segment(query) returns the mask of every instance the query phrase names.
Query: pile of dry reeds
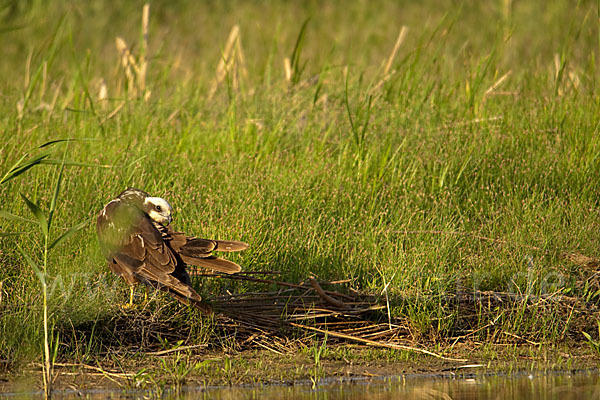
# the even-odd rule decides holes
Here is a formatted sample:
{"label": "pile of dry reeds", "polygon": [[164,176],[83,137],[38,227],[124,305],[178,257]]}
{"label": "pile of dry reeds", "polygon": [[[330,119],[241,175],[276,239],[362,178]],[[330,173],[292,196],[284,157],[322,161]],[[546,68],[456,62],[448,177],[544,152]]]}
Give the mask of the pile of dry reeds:
{"label": "pile of dry reeds", "polygon": [[219,326],[226,331],[235,331],[237,343],[241,345],[255,345],[279,353],[285,353],[288,349],[289,338],[294,337],[302,339],[317,334],[341,341],[359,343],[371,346],[412,351],[448,360],[464,361],[434,353],[422,347],[409,346],[410,336],[406,325],[390,320],[386,305],[380,303],[377,298],[371,295],[363,294],[349,287],[347,293],[323,288],[349,283],[349,280],[329,282],[319,282],[313,276],[300,283],[293,283],[253,277],[242,273],[237,275],[218,275],[206,274],[202,276],[217,276],[235,280],[249,281],[273,285],[279,289],[273,291],[236,294],[230,294],[215,298],[212,303],[214,310],[220,315],[217,319]]}
{"label": "pile of dry reeds", "polygon": [[[290,337],[301,338],[317,334],[341,341],[359,343],[371,346],[411,351],[449,360],[459,360],[427,350],[422,344],[415,344],[409,321],[402,317],[390,318],[387,300],[364,294],[346,286],[344,293],[332,289],[350,281],[320,282],[311,277],[300,283],[293,283],[255,277],[250,274],[235,275],[202,275],[268,284],[277,290],[219,296],[212,301],[213,308],[219,315],[216,322],[224,331],[235,332],[236,341],[240,346],[255,345],[280,353],[286,352]],[[580,340],[579,333],[582,328],[593,329],[598,307],[578,298],[566,296],[559,292],[542,295],[533,295],[488,291],[454,292],[440,300],[446,308],[458,310],[452,337],[445,338],[449,348],[457,342],[471,340],[483,330],[489,330],[488,336],[492,342],[507,341],[539,345],[535,330],[528,334],[516,333],[494,325],[494,316],[500,308],[508,313],[517,312],[533,314],[540,313],[557,313],[564,321],[563,337]],[[480,322],[489,313],[490,321],[487,325]]]}

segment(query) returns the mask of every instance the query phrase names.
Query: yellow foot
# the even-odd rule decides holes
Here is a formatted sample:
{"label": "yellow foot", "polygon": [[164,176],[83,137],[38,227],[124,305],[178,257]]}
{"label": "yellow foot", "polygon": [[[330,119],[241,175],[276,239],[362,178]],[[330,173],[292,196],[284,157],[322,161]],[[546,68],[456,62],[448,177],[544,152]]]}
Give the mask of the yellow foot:
{"label": "yellow foot", "polygon": [[121,305],[121,308],[125,310],[129,310],[137,308],[142,308],[149,302],[148,295],[148,289],[146,286],[144,289],[144,298],[142,302],[138,304],[134,303],[134,288],[132,285],[130,288],[130,294],[129,303],[128,303]]}
{"label": "yellow foot", "polygon": [[136,308],[135,304],[133,303],[134,287],[132,286],[130,286],[130,296],[129,303],[121,305],[121,308],[124,309],[128,310],[131,309]]}

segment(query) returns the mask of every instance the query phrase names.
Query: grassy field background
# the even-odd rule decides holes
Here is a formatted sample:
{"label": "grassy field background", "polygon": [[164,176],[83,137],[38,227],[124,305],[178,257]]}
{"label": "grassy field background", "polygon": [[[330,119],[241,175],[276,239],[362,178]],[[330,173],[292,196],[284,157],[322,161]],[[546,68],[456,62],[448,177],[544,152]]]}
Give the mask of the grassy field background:
{"label": "grassy field background", "polygon": [[[140,53],[141,2],[5,2],[0,9],[0,128],[0,175],[4,175],[28,151],[31,157],[50,149],[49,159],[83,163],[66,167],[50,237],[55,238],[82,220],[90,224],[51,250],[48,260],[51,324],[64,335],[111,318],[127,298],[127,287],[109,273],[96,241],[95,217],[104,204],[130,185],[168,199],[175,209],[174,227],[202,237],[242,240],[252,245],[245,253],[231,257],[248,271],[282,271],[281,279],[299,281],[311,274],[326,280],[353,278],[355,288],[379,295],[388,281],[393,315],[405,318],[414,337],[440,340],[462,334],[456,322],[461,311],[443,304],[445,294],[489,290],[516,293],[569,295],[597,305],[600,288],[591,271],[564,257],[572,253],[598,258],[600,173],[599,52],[599,7],[596,2],[480,1],[226,2],[156,1],[151,4],[148,46],[147,99],[135,95],[126,78],[114,40],[122,36],[136,58]],[[35,224],[0,218],[0,357],[10,368],[40,358],[43,334],[40,283],[17,247],[26,250],[36,262],[42,262],[43,238]],[[502,308],[478,316],[482,327],[494,320],[498,329],[538,342],[558,343],[567,339],[584,339],[567,315],[550,312],[526,313]],[[32,219],[20,193],[48,210],[60,166],[43,163],[0,185],[1,211]],[[230,30],[238,24],[242,54],[213,96],[209,96]],[[256,290],[251,286],[209,280],[200,289],[206,299],[225,290]],[[96,349],[90,340],[77,346],[62,346],[58,358],[67,358]],[[488,328],[475,336],[482,340],[499,339]],[[38,149],[44,142],[66,138],[79,139]],[[395,56],[394,45],[403,25],[408,28]],[[290,59],[292,75],[286,80],[284,58]],[[107,98],[98,97],[104,81]]]}

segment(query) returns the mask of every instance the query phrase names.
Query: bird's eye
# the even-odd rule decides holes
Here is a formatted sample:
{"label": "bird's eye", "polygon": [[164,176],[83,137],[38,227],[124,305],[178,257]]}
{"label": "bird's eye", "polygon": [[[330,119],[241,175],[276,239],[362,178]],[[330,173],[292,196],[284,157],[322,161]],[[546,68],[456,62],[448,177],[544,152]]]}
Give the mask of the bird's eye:
{"label": "bird's eye", "polygon": [[156,208],[157,211],[161,211],[161,206],[159,205],[157,205]]}

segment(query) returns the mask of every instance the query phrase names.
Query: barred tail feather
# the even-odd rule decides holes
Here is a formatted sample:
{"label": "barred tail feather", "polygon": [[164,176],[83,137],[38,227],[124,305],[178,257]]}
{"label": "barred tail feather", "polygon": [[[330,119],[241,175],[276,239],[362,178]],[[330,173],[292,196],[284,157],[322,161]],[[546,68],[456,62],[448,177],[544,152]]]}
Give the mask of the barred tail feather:
{"label": "barred tail feather", "polygon": [[182,259],[186,264],[193,265],[229,274],[233,274],[241,271],[241,267],[235,263],[218,257],[212,256],[204,258],[198,258],[181,255]]}
{"label": "barred tail feather", "polygon": [[250,246],[246,243],[238,241],[215,240],[217,246],[215,247],[214,251],[231,252],[243,251]]}

